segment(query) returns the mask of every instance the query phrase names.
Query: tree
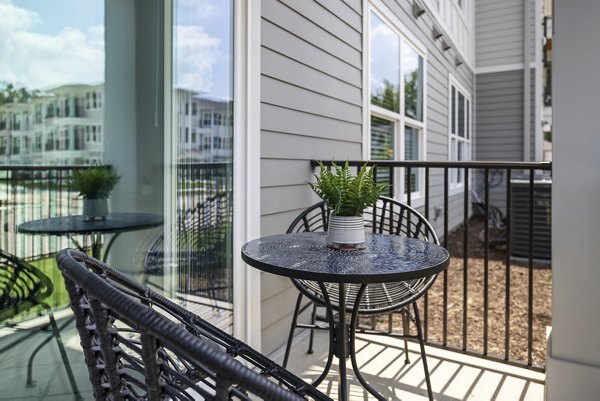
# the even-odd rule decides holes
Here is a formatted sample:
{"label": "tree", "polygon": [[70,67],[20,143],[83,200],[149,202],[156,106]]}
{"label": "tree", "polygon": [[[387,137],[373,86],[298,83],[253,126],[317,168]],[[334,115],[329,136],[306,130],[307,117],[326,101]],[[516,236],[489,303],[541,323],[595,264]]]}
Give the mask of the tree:
{"label": "tree", "polygon": [[372,104],[382,107],[386,109],[398,112],[400,99],[398,87],[389,81],[384,78],[383,85],[383,91],[381,87],[377,88],[377,92],[374,94],[372,94],[371,100]]}
{"label": "tree", "polygon": [[4,104],[13,103],[23,103],[28,102],[31,98],[37,94],[37,91],[29,91],[24,87],[17,88],[11,83],[4,81],[0,81],[0,105]]}

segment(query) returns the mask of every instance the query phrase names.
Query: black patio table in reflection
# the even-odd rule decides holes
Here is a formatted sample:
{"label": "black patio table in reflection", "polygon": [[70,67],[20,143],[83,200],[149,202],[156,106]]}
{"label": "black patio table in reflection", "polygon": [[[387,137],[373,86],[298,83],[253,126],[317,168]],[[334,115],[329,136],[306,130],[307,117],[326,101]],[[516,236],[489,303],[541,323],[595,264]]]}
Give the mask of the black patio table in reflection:
{"label": "black patio table in reflection", "polygon": [[[365,250],[347,251],[335,250],[326,246],[326,234],[321,232],[304,232],[263,237],[249,242],[241,248],[242,259],[248,264],[263,271],[286,277],[318,281],[329,309],[328,316],[334,316],[324,283],[337,283],[339,287],[339,306],[337,322],[330,326],[335,348],[334,354],[339,360],[339,400],[348,400],[348,387],[346,373],[346,359],[350,356],[355,374],[364,387],[379,399],[386,399],[365,383],[354,358],[354,331],[346,320],[346,284],[362,284],[358,294],[362,294],[368,283],[390,283],[427,277],[440,272],[447,268],[449,263],[449,254],[444,248],[433,243],[417,239],[384,234],[367,234],[367,246]],[[356,322],[360,300],[357,296],[352,312],[351,322]],[[328,367],[314,383],[320,383],[328,371]]]}
{"label": "black patio table in reflection", "polygon": [[162,216],[153,214],[132,212],[125,213],[109,213],[104,219],[92,220],[85,220],[82,215],[72,216],[62,216],[30,221],[22,224],[18,226],[18,233],[56,235],[54,236],[69,235],[89,235],[92,239],[92,256],[100,260],[101,242],[101,234],[114,234],[107,244],[104,254],[103,260],[106,261],[107,255],[115,240],[121,233],[157,227],[163,224],[163,220]]}

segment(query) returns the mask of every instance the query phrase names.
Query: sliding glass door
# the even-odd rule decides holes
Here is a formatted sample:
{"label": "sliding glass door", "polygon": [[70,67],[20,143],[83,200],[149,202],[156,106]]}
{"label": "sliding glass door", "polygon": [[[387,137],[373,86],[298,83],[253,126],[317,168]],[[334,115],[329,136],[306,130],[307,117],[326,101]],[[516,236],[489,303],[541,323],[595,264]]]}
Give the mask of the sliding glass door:
{"label": "sliding glass door", "polygon": [[232,301],[233,297],[232,278],[233,186],[233,1],[218,0],[172,0],[172,37],[170,86],[171,150],[169,164],[173,165],[167,186],[171,191],[170,229],[172,233],[169,245],[175,271],[174,291],[184,299],[188,306],[207,318],[218,317],[218,324],[228,331],[232,328]]}

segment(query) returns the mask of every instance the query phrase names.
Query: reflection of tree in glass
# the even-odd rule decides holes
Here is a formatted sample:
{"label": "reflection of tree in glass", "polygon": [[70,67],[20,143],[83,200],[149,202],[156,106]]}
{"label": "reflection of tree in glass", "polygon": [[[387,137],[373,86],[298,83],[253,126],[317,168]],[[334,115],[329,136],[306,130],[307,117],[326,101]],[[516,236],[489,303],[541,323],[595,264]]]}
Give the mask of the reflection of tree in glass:
{"label": "reflection of tree in glass", "polygon": [[382,107],[386,109],[398,112],[400,100],[399,91],[398,87],[393,84],[388,80],[384,78],[383,85],[380,85],[371,96],[371,104]]}
{"label": "reflection of tree in glass", "polygon": [[31,97],[36,95],[38,91],[28,91],[25,87],[17,88],[12,84],[4,81],[0,81],[0,104],[17,103],[24,103],[28,101]]}
{"label": "reflection of tree in glass", "polygon": [[417,119],[419,117],[417,113],[418,109],[418,79],[417,70],[410,72],[410,79],[405,79],[405,115],[409,117]]}

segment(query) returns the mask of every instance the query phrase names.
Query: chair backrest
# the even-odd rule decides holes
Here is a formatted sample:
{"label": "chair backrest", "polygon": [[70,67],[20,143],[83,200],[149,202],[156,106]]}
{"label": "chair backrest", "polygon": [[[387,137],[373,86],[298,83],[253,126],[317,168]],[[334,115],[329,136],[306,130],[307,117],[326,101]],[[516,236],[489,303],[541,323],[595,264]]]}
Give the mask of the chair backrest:
{"label": "chair backrest", "polygon": [[8,319],[35,306],[40,305],[47,309],[48,305],[44,303],[45,299],[53,293],[53,285],[50,279],[38,269],[32,265],[20,259],[15,256],[0,250],[0,322]]}
{"label": "chair backrest", "polygon": [[[226,192],[221,192],[198,203],[192,208],[186,210],[177,216],[177,236],[173,235],[171,239],[173,243],[178,249],[178,257],[191,266],[202,266],[203,268],[222,269],[226,253],[227,237],[233,220],[232,213],[232,204],[230,194]],[[161,233],[150,242],[144,254],[144,270],[150,273],[159,273],[163,272],[164,252],[164,233]]]}
{"label": "chair backrest", "polygon": [[[387,197],[380,197],[374,207],[365,210],[364,215],[366,231],[374,233],[384,233],[421,239],[439,244],[439,240],[431,224],[414,208]],[[364,314],[377,314],[389,312],[395,310],[413,302],[429,289],[435,280],[436,275],[424,278],[397,283],[377,284],[369,284],[361,301],[359,313]],[[292,222],[287,231],[288,233],[299,232],[309,232],[327,231],[330,213],[323,201],[319,202],[306,209]],[[295,286],[306,296],[315,302],[324,304],[323,296],[318,284],[314,281],[291,279]],[[348,285],[348,305],[353,305],[359,286],[355,285]],[[337,285],[328,288],[330,298],[333,302],[333,308],[337,309]]]}
{"label": "chair backrest", "polygon": [[330,398],[255,350],[145,286],[131,279],[109,266],[78,251],[62,250],[57,257],[57,262],[65,280],[96,399],[162,400],[166,399],[181,400],[203,399],[208,400],[247,400],[259,398],[266,400],[331,400]]}

